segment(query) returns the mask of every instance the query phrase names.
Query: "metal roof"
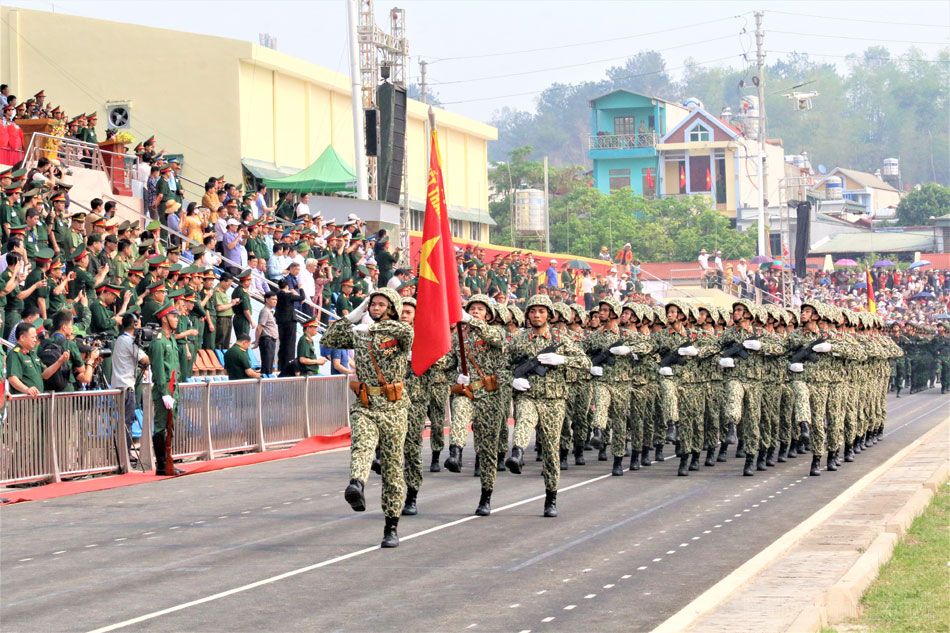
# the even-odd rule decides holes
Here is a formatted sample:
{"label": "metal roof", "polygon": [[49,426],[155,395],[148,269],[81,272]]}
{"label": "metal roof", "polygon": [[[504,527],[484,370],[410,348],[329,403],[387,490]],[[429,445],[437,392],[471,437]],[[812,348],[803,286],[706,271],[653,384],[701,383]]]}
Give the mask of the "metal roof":
{"label": "metal roof", "polygon": [[872,252],[876,253],[925,251],[934,247],[934,234],[930,232],[885,232],[840,233],[813,245],[811,249],[811,253],[849,253]]}

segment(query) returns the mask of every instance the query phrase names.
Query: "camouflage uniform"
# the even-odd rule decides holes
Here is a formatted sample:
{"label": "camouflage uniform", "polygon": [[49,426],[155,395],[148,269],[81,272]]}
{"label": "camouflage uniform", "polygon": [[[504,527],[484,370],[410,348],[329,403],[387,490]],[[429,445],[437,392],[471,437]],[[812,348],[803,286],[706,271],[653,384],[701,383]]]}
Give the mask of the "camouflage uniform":
{"label": "camouflage uniform", "polygon": [[[641,338],[649,347],[649,351],[639,354],[639,359],[634,362],[631,371],[631,394],[628,418],[628,427],[631,437],[632,451],[642,451],[653,447],[653,422],[654,410],[657,405],[657,368],[655,360],[656,345],[653,336],[632,332],[631,334]],[[627,304],[642,321],[650,307],[640,304]]]}
{"label": "camouflage uniform", "polygon": [[[352,429],[350,480],[366,481],[377,443],[380,449],[379,457],[382,471],[382,509],[387,518],[400,517],[404,493],[403,463],[409,401],[406,397],[391,403],[384,394],[369,394],[369,408],[364,407],[358,400],[350,408],[350,422]],[[339,319],[330,325],[323,338],[324,345],[336,349],[353,349],[355,353],[357,379],[374,391],[381,387],[370,354],[370,348],[385,379],[390,383],[401,382],[406,375],[413,336],[412,326],[395,320],[384,320],[370,324],[368,333],[354,332],[354,325],[346,319]],[[370,294],[385,296],[394,307],[396,316],[401,312],[401,299],[393,290],[381,287]]]}

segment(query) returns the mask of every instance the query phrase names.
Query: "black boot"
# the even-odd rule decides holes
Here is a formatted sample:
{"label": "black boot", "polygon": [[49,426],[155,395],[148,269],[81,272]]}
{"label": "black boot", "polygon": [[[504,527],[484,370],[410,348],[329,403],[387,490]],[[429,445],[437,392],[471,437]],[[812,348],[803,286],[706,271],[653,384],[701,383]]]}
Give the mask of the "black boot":
{"label": "black boot", "polygon": [[788,443],[788,447],[786,453],[786,458],[797,458],[798,454],[798,441],[795,439],[793,439]]}
{"label": "black boot", "polygon": [[852,450],[855,455],[859,454],[863,451],[864,447],[864,436],[862,435],[857,436],[852,444]]}
{"label": "black boot", "polygon": [[833,455],[836,466],[840,467],[842,464],[841,454],[841,450],[840,447],[834,451]]}
{"label": "black boot", "polygon": [[503,451],[497,453],[497,457],[496,470],[497,472],[501,472],[505,470],[505,461],[506,453]]}
{"label": "black boot", "polygon": [[490,515],[491,511],[490,503],[492,494],[492,490],[482,489],[479,503],[475,512],[476,516],[486,516]]}
{"label": "black boot", "polygon": [[766,449],[759,449],[756,455],[756,470],[761,471],[767,470],[766,463]]}
{"label": "black boot", "polygon": [[678,476],[688,476],[689,464],[690,457],[688,453],[685,453],[680,456],[680,461],[677,473]]}
{"label": "black boot", "polygon": [[640,461],[641,465],[645,467],[651,465],[652,463],[650,459],[650,451],[649,447],[645,446],[641,450]]}
{"label": "black boot", "polygon": [[584,448],[582,444],[577,444],[579,445],[575,445],[574,452],[574,457],[575,465],[585,465],[586,461],[584,455]]}
{"label": "black boot", "polygon": [[742,439],[738,439],[737,445],[736,454],[735,453],[736,458],[741,458],[746,457],[746,452],[744,449],[744,443]]}
{"label": "black boot", "polygon": [[667,422],[667,432],[666,441],[669,443],[676,441],[677,437],[677,431],[675,423],[672,420]]}
{"label": "black boot", "polygon": [[827,454],[826,466],[826,470],[831,471],[836,471],[838,467],[834,457],[834,452],[830,451]]}
{"label": "black boot", "polygon": [[475,464],[474,465],[473,476],[478,477],[480,477],[480,459],[478,454],[476,454]]}
{"label": "black boot", "polygon": [[[156,476],[166,476],[167,462],[165,448],[166,436],[164,431],[152,435],[152,444],[155,456],[156,471],[155,472]],[[185,474],[184,470],[173,467],[173,474],[176,476]]]}
{"label": "black boot", "polygon": [[809,439],[810,435],[810,430],[809,425],[805,422],[800,422],[799,425],[800,429],[800,433],[799,435],[800,439],[805,440]]}
{"label": "black boot", "polygon": [[629,469],[633,471],[639,470],[641,466],[641,454],[639,450],[633,452],[631,457]]}
{"label": "black boot", "polygon": [[751,453],[745,455],[745,460],[743,472],[743,476],[753,476],[755,471],[755,455]]}
{"label": "black boot", "polygon": [[545,498],[544,510],[543,517],[557,517],[558,513],[556,505],[557,491],[546,491]]}
{"label": "black boot", "polygon": [[399,518],[397,517],[386,517],[385,521],[384,536],[380,546],[382,548],[393,548],[398,547],[399,541],[397,529]]}
{"label": "black boot", "polygon": [[716,453],[715,448],[711,447],[707,449],[706,459],[703,465],[707,467],[712,467],[715,465],[715,461]]}
{"label": "black boot", "polygon": [[784,463],[787,461],[788,455],[789,446],[787,442],[780,442],[777,458],[778,463]]}
{"label": "black boot", "polygon": [[680,442],[676,441],[678,442],[674,442],[674,455],[677,457],[681,457],[683,453],[681,447]]}
{"label": "black boot", "polygon": [[565,471],[563,470],[568,470],[568,461],[569,449],[563,448],[559,450],[560,464],[560,470]]}
{"label": "black boot", "polygon": [[734,423],[730,423],[728,426],[726,438],[724,443],[727,445],[733,445],[737,443],[737,439],[736,426]]}
{"label": "black boot", "polygon": [[416,505],[418,490],[411,488],[407,488],[407,492],[402,514],[404,516],[413,516],[417,514],[417,507]]}
{"label": "black boot", "polygon": [[844,457],[844,461],[849,463],[854,461],[855,452],[854,452],[853,445],[847,442],[845,446]]}
{"label": "black boot", "polygon": [[765,462],[767,467],[773,467],[776,465],[775,456],[775,447],[769,447],[766,452]]}
{"label": "black boot", "polygon": [[514,446],[511,452],[511,456],[506,460],[505,465],[509,471],[515,474],[521,474],[522,470],[522,463],[523,449],[517,446]]}
{"label": "black boot", "polygon": [[441,451],[432,451],[432,455],[430,467],[430,472],[441,472],[441,466],[439,462],[440,456]]}
{"label": "black boot", "polygon": [[463,467],[463,458],[464,446],[460,446],[459,448],[458,446],[458,461],[459,469],[460,471]]}
{"label": "black boot", "polygon": [[663,452],[663,445],[658,443],[655,447],[654,460],[652,461],[659,462],[663,462],[665,459]]}
{"label": "black boot", "polygon": [[810,476],[820,476],[821,468],[820,469],[821,459],[820,455],[813,455],[810,470]]}
{"label": "black boot", "polygon": [[613,461],[612,476],[623,476],[624,473],[623,468],[623,456],[614,456]]}
{"label": "black boot", "polygon": [[344,492],[344,497],[354,511],[361,512],[365,511],[364,484],[360,479],[351,479]]}
{"label": "black boot", "polygon": [[684,450],[684,455],[690,455],[690,462],[688,470],[693,471],[698,471],[700,468],[699,462],[700,460],[700,452],[696,451],[687,454]]}
{"label": "black boot", "polygon": [[592,430],[588,429],[587,435],[585,439],[584,447],[583,447],[585,451],[593,450],[592,441]]}
{"label": "black boot", "polygon": [[598,450],[605,446],[605,443],[603,439],[603,430],[595,427],[592,430],[591,436],[589,442],[588,442],[593,449]]}
{"label": "black boot", "polygon": [[598,461],[607,461],[607,449],[604,445],[599,449],[598,454]]}
{"label": "black boot", "polygon": [[728,445],[724,440],[720,445],[718,453],[716,460],[718,462],[727,462],[727,457]]}
{"label": "black boot", "polygon": [[454,473],[460,472],[461,468],[461,447],[454,445],[450,445],[449,452],[449,456],[445,461],[444,465],[447,470]]}

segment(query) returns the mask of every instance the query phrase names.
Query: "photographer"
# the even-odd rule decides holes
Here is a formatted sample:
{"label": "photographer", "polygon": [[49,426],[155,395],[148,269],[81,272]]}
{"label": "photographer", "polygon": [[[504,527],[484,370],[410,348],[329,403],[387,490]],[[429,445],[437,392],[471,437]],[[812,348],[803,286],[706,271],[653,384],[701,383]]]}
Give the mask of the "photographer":
{"label": "photographer", "polygon": [[138,343],[145,343],[145,337],[151,342],[151,330],[147,330],[141,341],[136,341],[135,331],[139,324],[139,318],[137,314],[127,312],[121,319],[121,326],[122,332],[116,340],[113,348],[111,388],[124,390],[126,437],[130,449],[133,438],[131,432],[134,419],[137,400],[135,391],[137,380],[137,371],[140,366],[144,368],[149,365],[149,359]]}
{"label": "photographer", "polygon": [[[55,365],[59,368],[48,376],[44,375],[44,391],[69,392],[76,391],[78,384],[88,385],[100,360],[98,349],[91,349],[88,353],[89,358],[85,362],[79,347],[73,338],[73,316],[71,312],[63,310],[54,314],[52,320],[53,333],[39,345],[38,355],[42,363],[47,369]],[[65,352],[67,359],[63,362],[58,361]]]}
{"label": "photographer", "polygon": [[44,369],[35,351],[37,342],[36,329],[32,324],[20,322],[13,331],[16,336],[17,344],[7,356],[6,365],[8,380],[13,392],[33,396],[39,395],[43,388],[43,381],[57,371],[69,357],[69,352],[63,352],[56,363]]}

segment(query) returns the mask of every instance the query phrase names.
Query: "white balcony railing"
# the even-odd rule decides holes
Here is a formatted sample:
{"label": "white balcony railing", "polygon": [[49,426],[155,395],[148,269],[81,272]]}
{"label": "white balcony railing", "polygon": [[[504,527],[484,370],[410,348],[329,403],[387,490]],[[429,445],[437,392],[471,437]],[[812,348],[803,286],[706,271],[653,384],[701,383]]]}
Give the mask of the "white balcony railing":
{"label": "white balcony railing", "polygon": [[618,149],[653,148],[658,144],[658,134],[651,132],[643,132],[645,133],[627,134],[599,135],[589,135],[589,150]]}

